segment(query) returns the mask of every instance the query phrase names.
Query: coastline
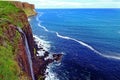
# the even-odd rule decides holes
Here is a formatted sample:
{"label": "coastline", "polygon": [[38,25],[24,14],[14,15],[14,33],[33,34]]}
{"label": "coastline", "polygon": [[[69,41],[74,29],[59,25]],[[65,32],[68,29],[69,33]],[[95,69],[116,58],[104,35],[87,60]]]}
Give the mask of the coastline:
{"label": "coastline", "polygon": [[[99,25],[99,21],[96,20],[96,17],[101,17],[100,20],[103,21],[107,21],[107,20],[111,15],[106,15],[105,13],[105,18],[107,19],[103,20],[104,16],[100,16],[101,13],[97,12],[99,11],[99,8],[96,12],[96,10],[84,10],[86,11],[81,10],[77,10],[70,11],[72,10],[67,11],[65,10],[61,10],[61,16],[58,16],[59,10],[42,10],[44,11],[38,10],[39,15],[35,17],[32,18],[34,19],[30,21],[32,29],[33,29],[33,33],[37,35],[42,39],[50,41],[50,44],[54,46],[51,47],[51,51],[56,52],[62,52],[62,50],[65,54],[64,57],[60,66],[52,66],[52,70],[60,80],[71,79],[75,80],[80,79],[89,79],[96,80],[100,79],[105,80],[115,80],[116,77],[119,79],[120,79],[119,75],[120,73],[118,72],[119,70],[120,62],[119,60],[115,58],[112,58],[110,57],[116,54],[114,53],[111,55],[107,54],[106,49],[102,49],[106,51],[104,52],[97,48],[102,48],[106,46],[106,41],[110,41],[113,42],[109,44],[112,46],[109,46],[110,50],[114,49],[113,52],[115,51],[119,51],[119,45],[116,45],[120,43],[118,42],[116,42],[119,37],[118,30],[117,31],[118,28],[111,27],[108,25],[101,24],[100,27],[95,27]],[[95,12],[93,16],[95,16],[94,18],[92,17],[88,19],[89,22],[91,23],[95,21],[97,23],[92,26],[88,26],[89,23],[86,23],[86,21],[83,21],[86,20],[86,17],[89,16],[88,12],[93,12],[91,11]],[[93,49],[99,51],[104,55],[106,54],[107,55],[110,56],[109,58],[102,56],[93,51],[91,47],[95,48]],[[75,23],[79,20],[84,22],[81,23],[85,24],[85,26],[81,26]],[[115,21],[113,19],[119,20],[119,16],[114,16],[112,20],[111,18],[109,24],[111,21]],[[115,37],[108,36],[110,35],[105,33],[102,33],[107,30],[108,30],[108,33],[109,33]],[[74,20],[75,17],[76,19],[76,15],[78,18],[82,16],[84,17],[82,18],[84,19],[82,20],[80,19]],[[68,21],[73,22],[73,23],[68,23],[68,24],[63,20]],[[116,50],[114,47],[113,43],[118,43],[114,46],[116,46]],[[111,13],[116,14],[116,12],[110,11]],[[110,25],[116,24],[118,23],[114,22]],[[113,33],[111,30],[111,29],[116,31]],[[41,11],[44,15],[41,16],[41,12],[40,14]],[[104,31],[102,32],[97,32],[100,30]],[[93,41],[90,45],[89,41]],[[79,36],[80,32],[83,35]],[[99,44],[95,42],[96,41],[100,42],[99,43]],[[95,34],[100,34],[100,36],[99,36]],[[101,43],[105,43],[100,46]],[[84,38],[86,39],[82,39],[81,36]],[[74,27],[73,24],[74,22],[75,22]],[[85,76],[80,76],[83,74]],[[69,19],[68,16],[71,16]],[[106,13],[109,11],[105,11]],[[54,32],[58,32],[57,34]],[[86,34],[82,33],[85,32]],[[114,73],[116,76],[115,78]],[[100,14],[99,15],[95,15],[98,14]],[[88,35],[88,37],[85,36]],[[106,62],[106,64],[103,63]],[[73,14],[72,16],[70,15]],[[110,40],[108,39],[111,38]],[[95,44],[96,46],[93,45]],[[34,26],[35,24],[35,28]],[[105,26],[105,30],[104,28]],[[44,35],[45,33],[45,37]]]}
{"label": "coastline", "polygon": [[[36,65],[32,67],[34,67],[35,75],[40,74],[42,79],[45,79],[49,72],[46,72],[47,68],[49,64],[55,61],[59,61],[58,62],[61,60],[62,56],[62,54],[51,54],[44,45],[44,44],[48,44],[44,42],[42,44],[42,40],[37,36],[34,36],[34,40],[36,51],[36,57],[35,58],[37,59],[33,59],[33,65]],[[36,69],[37,70],[40,71],[37,73]],[[39,70],[38,70],[38,66],[39,66]],[[39,63],[36,63],[37,62]]]}
{"label": "coastline", "polygon": [[[46,74],[49,74],[47,73],[46,72],[47,66],[51,63],[55,61],[60,61],[62,57],[62,54],[55,54],[51,55],[50,53],[50,52],[44,49],[42,45],[45,45],[43,44],[37,44],[36,40],[35,42],[35,38],[36,37],[32,36],[33,38],[34,44],[33,42],[34,46],[34,54],[35,55],[31,54],[32,57],[33,69],[35,80],[43,79],[44,80],[46,78]],[[12,2],[16,5],[15,6],[23,10],[27,16],[27,20],[32,17],[37,15],[37,11],[36,13],[35,8],[33,4],[31,4],[24,2],[20,3],[22,2],[14,1],[16,2]],[[42,51],[42,55],[38,55],[41,53]],[[50,58],[49,55],[50,55],[52,56]],[[31,44],[30,42],[29,44]],[[20,6],[21,5],[23,6]],[[31,32],[32,34],[32,31]],[[28,40],[29,42],[29,39]]]}
{"label": "coastline", "polygon": [[[31,80],[35,78],[35,80],[45,80],[47,72],[46,74],[46,72],[47,66],[51,63],[55,61],[60,61],[62,57],[62,54],[55,54],[51,55],[50,52],[45,49],[41,46],[45,44],[39,44],[36,42],[32,32],[31,26],[28,21],[30,17],[37,15],[37,12],[35,12],[35,8],[33,4],[26,3],[17,1],[11,2],[13,1],[4,1],[0,3],[1,4],[0,7],[5,7],[5,5],[11,6],[4,9],[5,12],[0,13],[0,21],[3,23],[0,23],[0,55],[1,55],[1,53],[6,54],[7,53],[9,57],[9,54],[13,57],[9,59],[15,63],[11,66],[10,67],[14,67],[15,70],[16,68],[16,71],[13,70],[13,71],[9,69],[9,67],[8,67],[7,71],[4,71],[5,70],[4,68],[0,70],[3,70],[5,74],[8,71],[9,73],[9,75],[7,75],[7,77],[4,78],[5,75],[0,73],[0,79],[4,79],[8,80],[7,78],[11,76],[8,76],[10,75],[12,75],[11,78],[9,79],[18,79],[23,80],[23,79],[27,80]],[[7,65],[4,65],[5,67],[10,65],[12,64],[7,64],[10,61],[6,61],[6,63]],[[5,22],[2,22],[2,19],[6,18]],[[19,33],[20,32],[16,29],[18,28],[23,34]],[[29,61],[32,61],[32,63],[31,66],[29,65],[31,62]],[[6,58],[6,56],[2,56],[4,58]],[[48,56],[52,56],[52,58],[50,57]],[[29,55],[27,55],[28,53],[29,52]],[[5,36],[6,38],[6,39],[4,38]],[[42,55],[39,54],[43,53],[42,54]],[[12,72],[14,73],[12,74],[11,74]],[[34,75],[34,76],[32,75],[33,73]],[[15,77],[15,78],[12,77],[16,76]],[[27,48],[26,46],[27,43]],[[30,58],[28,57],[31,56]],[[15,75],[14,72],[16,73]],[[40,41],[39,43],[41,43]],[[7,46],[9,47],[6,47]],[[3,48],[5,49],[2,49]],[[29,50],[28,49],[29,47]],[[9,51],[6,51],[7,50]]]}

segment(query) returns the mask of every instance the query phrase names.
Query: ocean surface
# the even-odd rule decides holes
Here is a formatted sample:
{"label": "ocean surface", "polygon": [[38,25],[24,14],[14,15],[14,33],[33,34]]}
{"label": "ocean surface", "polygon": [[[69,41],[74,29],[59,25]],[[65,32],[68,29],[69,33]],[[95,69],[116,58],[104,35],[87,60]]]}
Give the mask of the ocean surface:
{"label": "ocean surface", "polygon": [[35,16],[30,18],[29,21],[31,25],[34,36],[38,37],[41,41],[47,50],[52,53],[62,53],[63,57],[60,63],[58,63],[54,62],[54,63],[49,65],[47,70],[45,72],[49,72],[46,78],[46,80],[120,80],[120,9],[37,9],[38,14]]}

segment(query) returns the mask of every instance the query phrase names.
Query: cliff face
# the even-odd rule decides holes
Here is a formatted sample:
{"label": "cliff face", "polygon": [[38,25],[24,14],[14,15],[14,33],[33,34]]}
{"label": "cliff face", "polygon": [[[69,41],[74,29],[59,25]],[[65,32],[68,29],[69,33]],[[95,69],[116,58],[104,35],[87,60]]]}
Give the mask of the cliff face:
{"label": "cliff face", "polygon": [[[10,2],[0,1],[0,80],[29,80],[33,79],[31,77],[30,69],[29,65],[28,60],[25,49],[25,44],[21,35],[16,29],[15,27],[19,27],[23,30],[26,35],[28,42],[30,51],[32,56],[34,57],[34,43],[33,38],[32,31],[28,22],[28,20],[27,16],[24,11],[22,10],[26,10],[28,9],[34,12],[34,6],[30,4],[26,3],[16,2],[12,2],[13,4]],[[35,15],[30,13],[32,15],[28,15],[28,16]],[[13,5],[14,3],[16,5]]]}
{"label": "cliff face", "polygon": [[[39,49],[38,46],[34,41],[31,28],[29,23],[28,20],[28,16],[36,15],[36,14],[29,13],[29,12],[28,10],[32,10],[30,12],[33,12],[34,12],[34,5],[33,5],[26,3],[16,2],[12,2],[0,1],[0,80],[34,80],[35,77],[35,80],[44,80],[45,78],[45,71],[47,67],[47,65],[55,60],[57,61],[60,60],[62,55],[60,54],[54,54],[52,59],[44,59],[49,56],[49,52],[45,51],[42,47],[42,45]],[[38,50],[44,51],[44,55],[42,56],[36,56]],[[20,33],[19,28],[24,34],[24,35]],[[26,41],[28,42],[27,46],[29,46],[30,47],[26,47]],[[30,60],[32,64],[33,65],[30,65]],[[31,72],[31,66],[33,70]],[[34,75],[31,74],[33,72]],[[31,51],[28,51],[26,50],[30,50]],[[29,56],[32,56],[32,58],[30,57]],[[26,15],[27,12],[29,15],[28,14]],[[28,56],[28,53],[29,52],[29,54]],[[33,77],[34,76],[34,79]]]}

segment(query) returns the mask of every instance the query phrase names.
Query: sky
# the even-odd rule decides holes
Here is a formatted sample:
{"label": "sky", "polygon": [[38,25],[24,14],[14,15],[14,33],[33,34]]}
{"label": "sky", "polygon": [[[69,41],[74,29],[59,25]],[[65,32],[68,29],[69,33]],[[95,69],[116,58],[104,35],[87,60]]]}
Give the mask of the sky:
{"label": "sky", "polygon": [[36,5],[34,6],[37,8],[120,8],[120,0],[20,0],[18,1],[28,2]]}

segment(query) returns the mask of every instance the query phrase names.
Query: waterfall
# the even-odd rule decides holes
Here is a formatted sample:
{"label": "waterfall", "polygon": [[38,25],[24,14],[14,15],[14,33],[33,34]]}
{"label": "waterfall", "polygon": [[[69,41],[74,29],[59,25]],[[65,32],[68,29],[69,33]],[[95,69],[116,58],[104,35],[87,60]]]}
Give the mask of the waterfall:
{"label": "waterfall", "polygon": [[25,47],[28,59],[30,68],[31,76],[32,76],[32,80],[35,80],[33,70],[32,64],[31,55],[29,48],[28,42],[25,34],[21,28],[17,27],[17,30],[21,33],[24,38],[25,42]]}

